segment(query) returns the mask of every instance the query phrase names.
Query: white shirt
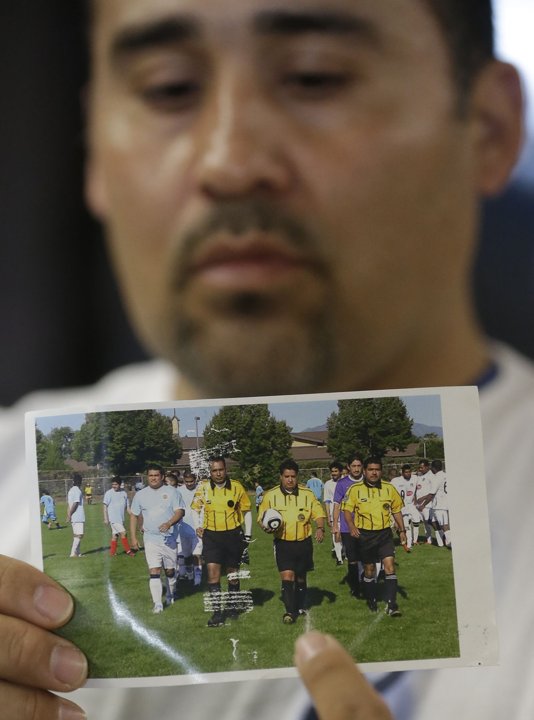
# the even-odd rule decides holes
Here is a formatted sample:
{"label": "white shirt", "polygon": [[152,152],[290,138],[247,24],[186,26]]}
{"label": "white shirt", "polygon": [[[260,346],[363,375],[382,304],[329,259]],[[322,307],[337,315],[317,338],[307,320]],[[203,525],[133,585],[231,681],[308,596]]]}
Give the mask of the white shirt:
{"label": "white shirt", "polygon": [[103,504],[107,507],[108,519],[111,524],[117,523],[122,524],[124,520],[124,514],[128,504],[128,500],[127,493],[123,490],[116,491],[112,488],[107,490],[103,499]]}
{"label": "white shirt", "polygon": [[178,509],[184,509],[185,505],[180,493],[176,488],[164,484],[158,488],[146,487],[136,493],[131,504],[131,513],[136,516],[143,515],[143,529],[145,538],[154,542],[164,537],[170,537],[174,532],[172,527],[167,531],[163,532],[158,528],[170,520]]}
{"label": "white shirt", "polygon": [[392,479],[391,483],[397,490],[401,496],[405,505],[413,505],[417,487],[417,482],[418,478],[414,477],[413,475],[408,479],[401,475]]}
{"label": "white shirt", "polygon": [[[415,672],[410,675],[419,700],[411,720],[450,720],[455,717],[471,720],[500,720],[504,717],[525,720],[534,719],[534,627],[532,609],[534,602],[534,574],[529,572],[533,530],[528,522],[517,525],[516,507],[509,499],[510,483],[504,482],[501,469],[506,462],[506,477],[513,478],[515,491],[525,508],[534,504],[532,473],[534,463],[534,366],[504,346],[495,346],[494,356],[500,368],[500,374],[481,394],[495,582],[501,645],[501,666],[494,668],[468,668]],[[222,720],[244,720],[252,716],[256,720],[296,720],[307,696],[299,679],[286,678],[274,680],[248,680],[244,683],[213,683],[208,686],[194,686],[79,691],[69,696],[84,707],[90,717],[100,720],[143,720],[147,717],[160,717],[166,720],[179,720],[181,707],[188,707],[189,720],[198,720],[212,716]],[[0,533],[0,552],[28,560],[29,510],[20,500],[20,489],[25,479],[23,412],[29,410],[87,405],[168,400],[173,397],[173,372],[166,364],[152,362],[116,371],[91,388],[33,394],[0,415],[0,445],[4,475],[0,488],[0,505],[15,509],[4,517]]]}
{"label": "white shirt", "polygon": [[70,515],[70,523],[81,523],[85,522],[85,514],[83,506],[83,494],[78,486],[73,486],[68,490],[67,501],[69,509],[73,507],[77,502],[78,504],[76,510]]}
{"label": "white shirt", "polygon": [[449,509],[447,494],[447,479],[446,475],[443,471],[439,471],[434,475],[437,480],[435,496],[432,502],[432,506],[434,509],[445,510]]}

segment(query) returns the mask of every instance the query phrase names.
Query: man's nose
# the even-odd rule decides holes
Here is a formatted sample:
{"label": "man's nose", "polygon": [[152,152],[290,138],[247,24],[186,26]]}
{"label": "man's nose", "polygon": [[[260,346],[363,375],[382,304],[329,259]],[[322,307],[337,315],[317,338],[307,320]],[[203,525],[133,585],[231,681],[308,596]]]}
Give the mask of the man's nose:
{"label": "man's nose", "polygon": [[252,78],[244,77],[240,68],[235,68],[219,80],[206,106],[199,130],[199,139],[197,161],[197,179],[200,189],[209,196],[232,199],[253,193],[276,194],[285,191],[291,183],[291,170],[289,161],[285,154],[279,114]]}

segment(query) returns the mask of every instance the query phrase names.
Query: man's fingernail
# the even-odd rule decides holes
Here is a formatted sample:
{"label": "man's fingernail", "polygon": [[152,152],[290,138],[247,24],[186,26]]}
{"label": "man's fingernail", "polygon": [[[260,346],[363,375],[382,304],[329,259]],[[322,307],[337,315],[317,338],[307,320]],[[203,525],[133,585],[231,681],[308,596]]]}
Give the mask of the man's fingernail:
{"label": "man's fingernail", "polygon": [[51,653],[50,664],[50,671],[59,682],[70,687],[79,687],[85,679],[87,674],[87,662],[83,654],[74,647],[63,645],[56,645]]}
{"label": "man's fingernail", "polygon": [[310,660],[325,649],[329,643],[328,637],[316,631],[311,631],[297,638],[295,649],[295,659],[299,662],[305,662]]}
{"label": "man's fingernail", "polygon": [[38,586],[34,594],[34,606],[48,621],[59,624],[68,620],[72,613],[73,606],[72,599],[69,594],[53,586],[48,585]]}
{"label": "man's fingernail", "polygon": [[83,710],[77,706],[67,701],[62,700],[59,706],[58,720],[86,720],[87,716]]}

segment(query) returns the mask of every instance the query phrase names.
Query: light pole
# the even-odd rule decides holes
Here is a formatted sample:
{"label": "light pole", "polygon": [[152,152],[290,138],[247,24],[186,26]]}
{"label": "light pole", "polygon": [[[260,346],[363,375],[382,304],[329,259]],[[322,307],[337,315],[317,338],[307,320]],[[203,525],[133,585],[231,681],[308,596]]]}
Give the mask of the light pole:
{"label": "light pole", "polygon": [[195,424],[196,442],[196,450],[199,451],[199,440],[198,423],[201,417],[195,416]]}

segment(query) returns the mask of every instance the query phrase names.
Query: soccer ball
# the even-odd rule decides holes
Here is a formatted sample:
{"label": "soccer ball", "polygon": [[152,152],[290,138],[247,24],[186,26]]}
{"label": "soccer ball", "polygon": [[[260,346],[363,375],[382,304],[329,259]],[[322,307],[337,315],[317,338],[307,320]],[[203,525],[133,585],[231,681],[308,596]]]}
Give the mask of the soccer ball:
{"label": "soccer ball", "polygon": [[272,531],[275,531],[279,529],[283,523],[283,519],[281,514],[277,510],[273,508],[268,508],[264,513],[262,517],[262,525],[266,528]]}

